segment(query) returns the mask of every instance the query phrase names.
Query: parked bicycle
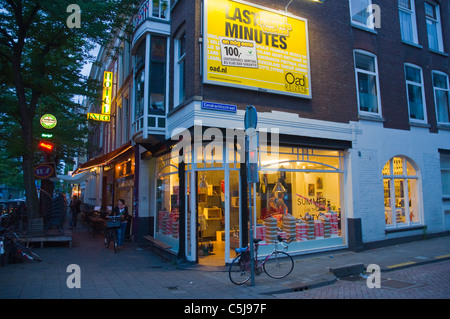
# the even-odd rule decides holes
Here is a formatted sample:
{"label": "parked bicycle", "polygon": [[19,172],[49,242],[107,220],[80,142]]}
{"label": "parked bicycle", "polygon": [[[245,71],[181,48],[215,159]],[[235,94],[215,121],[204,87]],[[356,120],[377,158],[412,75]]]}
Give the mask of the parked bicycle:
{"label": "parked bicycle", "polygon": [[34,252],[22,242],[18,234],[10,229],[0,227],[0,262],[3,267],[5,263],[6,258],[10,264],[26,260],[42,262],[42,258]]}
{"label": "parked bicycle", "polygon": [[116,253],[118,244],[117,239],[117,231],[120,226],[120,217],[122,216],[106,216],[106,218],[111,219],[107,221],[107,230],[105,238],[105,242],[106,248],[109,248],[109,245],[112,240],[113,244],[115,254]]}
{"label": "parked bicycle", "polygon": [[[263,271],[270,277],[276,279],[280,279],[289,275],[292,271],[294,266],[294,262],[291,256],[286,252],[289,244],[294,239],[285,240],[278,236],[278,242],[275,242],[275,249],[263,260],[258,262],[258,250],[260,239],[253,239],[254,249],[254,263],[255,275],[260,275]],[[247,282],[251,277],[251,272],[250,247],[244,247],[235,249],[237,254],[230,265],[229,272],[229,278],[234,284],[241,285]],[[278,243],[282,245],[284,249],[282,250],[278,250]]]}

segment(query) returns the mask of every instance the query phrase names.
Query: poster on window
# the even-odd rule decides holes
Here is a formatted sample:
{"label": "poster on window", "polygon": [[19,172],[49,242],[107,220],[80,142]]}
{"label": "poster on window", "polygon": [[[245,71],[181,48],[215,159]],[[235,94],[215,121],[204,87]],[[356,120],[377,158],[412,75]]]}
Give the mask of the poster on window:
{"label": "poster on window", "polygon": [[311,92],[310,85],[311,81],[309,59],[307,20],[284,12],[277,11],[244,1],[218,0],[205,0],[204,28],[204,83],[296,96],[306,98],[311,98]]}

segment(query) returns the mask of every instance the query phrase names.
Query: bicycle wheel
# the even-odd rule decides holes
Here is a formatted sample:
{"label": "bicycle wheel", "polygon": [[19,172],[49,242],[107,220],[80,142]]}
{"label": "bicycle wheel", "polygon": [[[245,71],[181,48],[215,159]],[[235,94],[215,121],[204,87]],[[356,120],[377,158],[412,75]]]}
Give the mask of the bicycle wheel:
{"label": "bicycle wheel", "polygon": [[275,279],[280,279],[285,277],[289,275],[292,271],[294,266],[294,262],[292,258],[288,253],[281,251],[274,251],[265,261],[263,265],[263,269],[268,276]]}
{"label": "bicycle wheel", "polygon": [[113,231],[112,238],[114,247],[114,251],[116,254],[117,250],[117,232],[115,231]]}
{"label": "bicycle wheel", "polygon": [[28,259],[29,260],[40,261],[38,262],[42,261],[42,258],[31,250],[30,248],[17,243],[16,244],[18,251],[19,249],[23,257]]}
{"label": "bicycle wheel", "polygon": [[245,283],[250,279],[251,275],[250,263],[250,259],[248,254],[244,253],[245,254],[240,254],[234,258],[230,266],[229,271],[229,277],[232,282],[237,285],[241,285]]}

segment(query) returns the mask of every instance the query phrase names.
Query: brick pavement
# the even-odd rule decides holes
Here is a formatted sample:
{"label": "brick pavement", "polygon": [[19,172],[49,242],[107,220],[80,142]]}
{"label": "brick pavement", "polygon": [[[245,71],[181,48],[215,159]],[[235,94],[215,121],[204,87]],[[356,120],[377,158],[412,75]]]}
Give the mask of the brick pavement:
{"label": "brick pavement", "polygon": [[[229,281],[227,267],[207,267],[196,265],[176,265],[162,260],[144,246],[134,243],[125,243],[125,249],[115,254],[112,249],[106,249],[100,236],[91,237],[86,228],[81,227],[74,231],[73,248],[53,245],[34,249],[44,260],[40,263],[8,264],[4,267],[0,267],[0,299],[33,299],[37,298],[50,299],[175,299],[272,299],[281,296],[281,293],[291,292],[300,287],[312,288],[335,283],[327,288],[340,287],[341,283],[328,271],[329,267],[335,267],[361,263],[365,264],[376,263],[385,271],[428,262],[450,258],[450,237],[448,236],[361,252],[343,251],[328,252],[314,255],[296,256],[294,271],[286,279],[274,280],[263,274],[255,279],[256,286],[245,285],[237,286]],[[70,274],[66,271],[69,264],[78,264],[81,270],[81,288],[68,289],[66,281]]]}

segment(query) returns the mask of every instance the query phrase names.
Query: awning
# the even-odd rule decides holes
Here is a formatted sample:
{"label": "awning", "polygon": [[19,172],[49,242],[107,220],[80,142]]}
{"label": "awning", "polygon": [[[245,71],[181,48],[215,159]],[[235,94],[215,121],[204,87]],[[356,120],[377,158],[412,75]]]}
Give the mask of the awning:
{"label": "awning", "polygon": [[77,174],[67,175],[57,175],[57,177],[50,178],[51,181],[56,181],[63,180],[70,183],[74,184],[78,184],[85,181],[85,180],[91,176],[92,176],[92,173],[89,171],[84,171],[82,172]]}
{"label": "awning", "polygon": [[108,165],[109,164],[115,159],[126,152],[132,148],[131,143],[130,141],[122,146],[115,150],[109,153],[100,156],[80,165],[74,173],[79,173],[90,169],[95,167]]}

